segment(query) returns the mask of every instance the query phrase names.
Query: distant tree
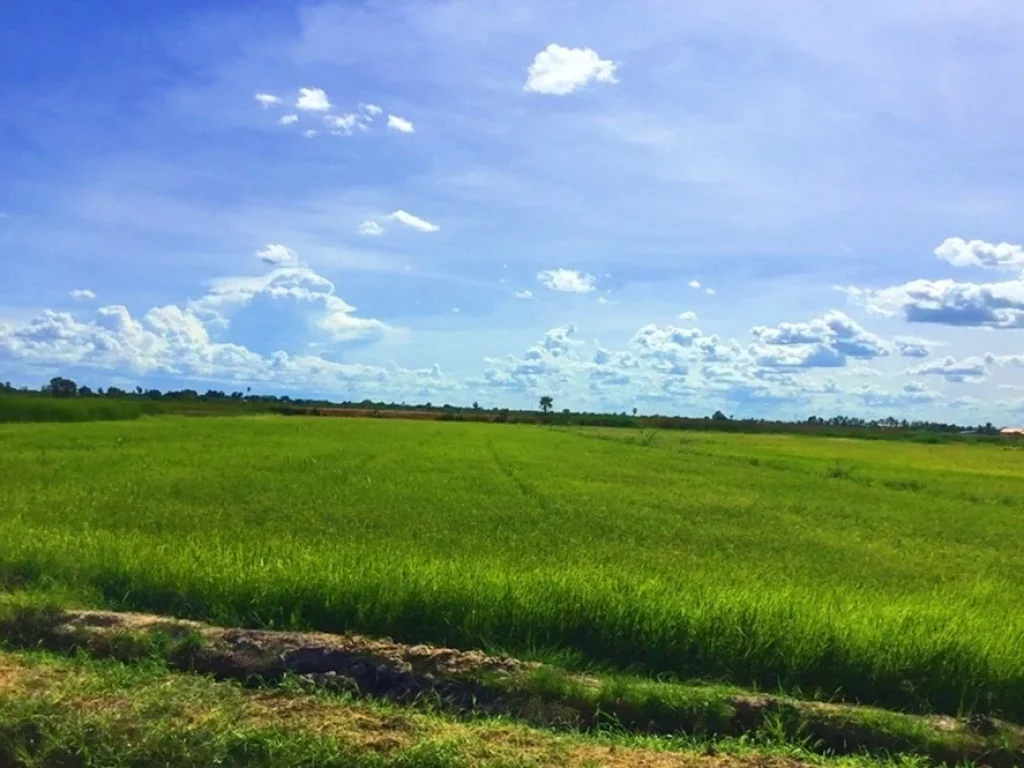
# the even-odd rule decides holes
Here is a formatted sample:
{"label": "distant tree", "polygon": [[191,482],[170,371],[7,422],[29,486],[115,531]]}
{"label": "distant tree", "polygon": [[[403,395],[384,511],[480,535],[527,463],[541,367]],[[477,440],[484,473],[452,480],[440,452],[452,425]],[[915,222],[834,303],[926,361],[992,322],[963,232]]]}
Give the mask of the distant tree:
{"label": "distant tree", "polygon": [[109,386],[106,391],[106,397],[122,397],[126,394],[125,391],[115,386]]}
{"label": "distant tree", "polygon": [[637,415],[638,410],[637,407],[633,407],[632,409],[632,413],[635,418]]}
{"label": "distant tree", "polygon": [[716,410],[716,412],[712,415],[711,419],[714,421],[728,421],[729,417],[724,414],[721,410]]}
{"label": "distant tree", "polygon": [[143,394],[143,390],[141,386],[136,386],[135,390],[135,394],[137,395],[141,395]]}
{"label": "distant tree", "polygon": [[548,395],[540,397],[539,404],[541,409],[543,413],[547,414],[553,406],[553,398]]}
{"label": "distant tree", "polygon": [[72,380],[57,376],[51,379],[47,388],[54,397],[73,397],[76,393],[78,388],[76,383]]}
{"label": "distant tree", "polygon": [[93,391],[87,386],[84,385],[78,388],[78,395],[85,397],[93,396]]}
{"label": "distant tree", "polygon": [[479,402],[475,401],[474,401],[472,405],[473,410],[480,410]]}

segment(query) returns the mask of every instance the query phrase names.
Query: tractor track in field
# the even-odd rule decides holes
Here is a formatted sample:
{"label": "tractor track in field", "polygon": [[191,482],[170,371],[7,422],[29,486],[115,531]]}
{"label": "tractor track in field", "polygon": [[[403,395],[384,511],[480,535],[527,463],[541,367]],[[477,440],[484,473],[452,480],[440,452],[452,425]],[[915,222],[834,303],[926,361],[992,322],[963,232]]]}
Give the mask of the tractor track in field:
{"label": "tractor track in field", "polygon": [[500,473],[512,482],[522,496],[534,503],[545,512],[550,513],[554,511],[554,506],[535,486],[523,479],[522,475],[514,463],[502,457],[494,446],[493,442],[489,438],[486,444],[494,462]]}
{"label": "tractor track in field", "polygon": [[[644,707],[626,697],[615,699],[589,697],[580,692],[600,690],[602,680],[504,656],[418,644],[407,644],[359,636],[230,628],[148,614],[85,610],[37,610],[0,623],[0,638],[8,648],[40,647],[59,652],[78,652],[130,662],[160,654],[172,668],[256,686],[272,685],[294,675],[305,689],[339,692],[407,704],[426,703],[457,715],[504,715],[535,725],[588,730],[613,720],[623,730],[654,735],[688,733],[718,736],[753,735],[777,722],[788,721],[826,753],[923,754],[938,763],[953,765],[969,762],[996,768],[1024,765],[1024,727],[986,718],[897,715],[920,732],[931,734],[930,740],[914,740],[879,727],[873,710],[852,705],[805,701],[764,694],[722,695],[720,703],[727,714],[708,718],[708,711]],[[530,686],[531,675],[545,672],[559,674],[576,688],[539,688]]]}

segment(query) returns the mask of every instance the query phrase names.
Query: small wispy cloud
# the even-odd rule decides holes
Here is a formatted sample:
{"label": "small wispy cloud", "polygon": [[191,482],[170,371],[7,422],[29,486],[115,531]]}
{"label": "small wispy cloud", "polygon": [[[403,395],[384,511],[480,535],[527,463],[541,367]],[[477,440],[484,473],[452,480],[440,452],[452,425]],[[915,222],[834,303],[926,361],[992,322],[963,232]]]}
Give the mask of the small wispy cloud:
{"label": "small wispy cloud", "polygon": [[254,95],[254,99],[260,103],[265,108],[279,104],[282,102],[281,98],[275,95],[267,93],[258,93]]}
{"label": "small wispy cloud", "polygon": [[400,209],[387,216],[387,218],[398,222],[404,225],[422,232],[430,233],[439,231],[440,227],[424,219]]}
{"label": "small wispy cloud", "polygon": [[689,322],[697,321],[698,317],[696,312],[690,311],[684,311],[678,315],[678,319],[685,321],[691,321]]}
{"label": "small wispy cloud", "polygon": [[298,98],[295,105],[298,109],[310,111],[326,111],[330,109],[331,105],[324,90],[316,88],[300,88]]}
{"label": "small wispy cloud", "polygon": [[701,288],[701,284],[699,281],[695,280],[691,280],[688,284],[688,286],[692,289],[699,289]]}
{"label": "small wispy cloud", "polygon": [[389,113],[387,123],[388,127],[403,133],[413,133],[415,129],[412,122],[398,116]]}
{"label": "small wispy cloud", "polygon": [[282,125],[289,125],[297,122],[299,118],[297,114],[287,114],[280,117],[277,122]]}
{"label": "small wispy cloud", "polygon": [[537,93],[553,95],[566,95],[594,80],[605,83],[616,83],[615,71],[617,66],[615,62],[603,59],[591,48],[569,48],[551,43],[546,49],[538,53],[528,70],[528,76],[523,90]]}
{"label": "small wispy cloud", "polygon": [[92,290],[86,289],[76,289],[69,292],[69,296],[76,301],[90,301],[95,299],[96,295]]}
{"label": "small wispy cloud", "polygon": [[368,115],[368,119],[378,116],[384,112],[382,108],[375,104],[369,103],[360,105],[362,110]]}
{"label": "small wispy cloud", "polygon": [[568,269],[560,268],[558,269],[541,271],[537,276],[538,280],[546,287],[553,291],[578,293],[587,293],[596,289],[596,278],[591,275]]}
{"label": "small wispy cloud", "polygon": [[378,222],[371,220],[367,220],[360,224],[357,231],[360,235],[369,236],[379,236],[383,234],[384,230]]}
{"label": "small wispy cloud", "polygon": [[532,299],[533,295],[532,291],[528,290],[522,290],[524,291],[519,291],[514,294],[517,298],[527,300]]}
{"label": "small wispy cloud", "polygon": [[706,295],[712,296],[717,294],[717,291],[713,288],[706,288],[705,291]]}
{"label": "small wispy cloud", "polygon": [[303,136],[308,139],[312,139],[318,135],[317,131],[313,129],[308,129],[303,132]]}
{"label": "small wispy cloud", "polygon": [[332,132],[336,135],[351,135],[357,124],[357,116],[353,112],[338,116],[328,116],[324,118],[326,124],[332,128]]}

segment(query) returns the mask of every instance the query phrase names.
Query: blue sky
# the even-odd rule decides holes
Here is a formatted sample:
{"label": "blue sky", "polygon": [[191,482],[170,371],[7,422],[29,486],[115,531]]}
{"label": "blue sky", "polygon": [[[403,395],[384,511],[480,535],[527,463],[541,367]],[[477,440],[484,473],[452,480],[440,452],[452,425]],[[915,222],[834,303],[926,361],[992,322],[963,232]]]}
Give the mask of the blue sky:
{"label": "blue sky", "polygon": [[1006,423],[1024,420],[1024,144],[1021,135],[1024,7],[1012,2],[761,2],[390,0],[386,2],[260,3],[16,3],[6,10],[0,38],[0,378],[36,386],[58,372],[92,384],[219,388],[350,398],[524,406],[549,393],[559,408],[796,417],[844,413]]}

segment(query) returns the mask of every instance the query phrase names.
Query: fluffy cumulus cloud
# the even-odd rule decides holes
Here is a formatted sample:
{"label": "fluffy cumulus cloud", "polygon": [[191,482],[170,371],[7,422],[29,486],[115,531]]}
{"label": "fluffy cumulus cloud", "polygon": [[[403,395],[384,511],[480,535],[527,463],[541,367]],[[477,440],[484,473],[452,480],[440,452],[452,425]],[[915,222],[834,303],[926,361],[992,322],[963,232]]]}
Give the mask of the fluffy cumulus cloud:
{"label": "fluffy cumulus cloud", "polygon": [[134,317],[124,305],[101,306],[87,318],[47,309],[28,321],[0,325],[0,361],[31,368],[85,368],[138,375],[160,374],[193,381],[263,383],[273,387],[376,397],[415,397],[456,390],[460,384],[437,368],[407,369],[392,365],[373,366],[338,362],[318,356],[280,351],[261,355],[239,344],[216,340],[213,332],[226,329],[235,313],[258,300],[289,301],[309,309],[315,327],[324,337],[335,342],[376,338],[389,329],[380,321],[356,316],[354,308],[337,295],[333,282],[303,266],[285,266],[259,276],[224,278],[215,282],[207,294],[184,305],[155,306],[140,317]]}
{"label": "fluffy cumulus cloud", "polygon": [[227,327],[233,315],[259,298],[274,301],[291,301],[314,309],[313,321],[315,326],[335,340],[348,340],[378,337],[390,329],[380,320],[360,318],[355,315],[355,308],[337,296],[334,284],[308,267],[300,266],[281,266],[264,275],[221,278],[213,281],[207,295],[188,303],[188,311],[208,324],[219,327]]}
{"label": "fluffy cumulus cloud", "polygon": [[962,360],[958,360],[951,356],[909,369],[907,373],[922,375],[933,375],[940,376],[950,382],[959,383],[980,381],[988,377],[993,368],[1004,367],[1024,367],[1024,355],[997,355],[989,353],[982,356],[969,357]]}
{"label": "fluffy cumulus cloud", "polygon": [[832,311],[822,317],[806,322],[790,323],[784,322],[774,327],[756,326],[750,330],[756,344],[752,351],[761,365],[785,367],[840,367],[846,364],[847,358],[872,359],[888,355],[890,351],[889,346],[884,340],[864,328],[842,312]]}
{"label": "fluffy cumulus cloud", "polygon": [[[840,287],[852,302],[863,306],[872,313],[901,318],[914,323],[930,323],[962,327],[1024,328],[1024,273],[1015,279],[982,283],[962,282],[951,279],[920,279],[885,288]],[[960,238],[949,238],[934,250],[938,258],[956,266],[1016,270],[1024,267],[1024,252],[1020,246],[1007,243],[992,244],[979,240],[966,241]]]}
{"label": "fluffy cumulus cloud", "polygon": [[914,337],[894,337],[892,344],[894,349],[897,354],[902,357],[921,358],[928,357],[931,353],[932,347],[936,346],[935,342],[930,341]]}
{"label": "fluffy cumulus cloud", "polygon": [[376,117],[382,114],[383,110],[380,106],[370,103],[360,105],[361,110],[367,115],[367,119],[372,121]]}
{"label": "fluffy cumulus cloud", "polygon": [[1021,246],[1004,242],[995,244],[976,239],[968,241],[956,237],[947,239],[935,249],[935,255],[940,259],[959,267],[977,267],[984,268],[1024,270],[1024,250]]}
{"label": "fluffy cumulus cloud", "polygon": [[687,285],[692,289],[699,290],[701,287],[701,283],[696,280],[691,280]]}
{"label": "fluffy cumulus cloud", "polygon": [[601,59],[597,52],[589,48],[569,48],[556,44],[550,44],[546,49],[538,53],[529,68],[524,90],[536,93],[554,95],[567,95],[593,81],[604,83],[617,83],[615,74],[617,66],[615,62]]}
{"label": "fluffy cumulus cloud", "polygon": [[400,209],[387,216],[389,220],[396,221],[403,225],[421,232],[428,233],[439,232],[440,226]]}
{"label": "fluffy cumulus cloud", "polygon": [[300,88],[298,97],[295,106],[301,110],[321,112],[325,112],[331,109],[331,105],[326,93],[324,90],[317,88]]}
{"label": "fluffy cumulus cloud", "polygon": [[625,402],[661,403],[692,410],[735,406],[767,408],[811,402],[815,397],[835,397],[841,392],[835,380],[813,380],[759,366],[757,360],[735,340],[704,334],[700,329],[650,324],[638,329],[625,349],[614,349],[598,344],[592,353],[579,339],[575,324],[550,329],[539,342],[518,356],[488,359],[483,376],[469,384],[511,391],[532,397],[547,394],[559,396],[584,389],[594,402],[618,409]]}
{"label": "fluffy cumulus cloud", "polygon": [[266,108],[280,104],[282,102],[281,98],[275,95],[267,93],[257,93],[254,97],[255,100],[260,103],[262,107]]}
{"label": "fluffy cumulus cloud", "polygon": [[388,114],[387,127],[393,130],[403,133],[413,133],[415,129],[412,122],[393,114]]}
{"label": "fluffy cumulus cloud", "polygon": [[95,299],[96,295],[92,290],[86,289],[75,289],[69,292],[69,296],[76,301],[91,301]]}
{"label": "fluffy cumulus cloud", "polygon": [[268,244],[258,251],[256,255],[262,262],[274,265],[297,264],[299,261],[297,253],[290,248],[281,244]]}
{"label": "fluffy cumulus cloud", "polygon": [[942,394],[918,382],[907,382],[899,390],[894,392],[883,390],[877,387],[865,385],[855,389],[853,393],[864,405],[872,408],[905,409],[913,406],[933,404],[942,400]]}
{"label": "fluffy cumulus cloud", "polygon": [[953,382],[977,381],[985,378],[988,374],[988,365],[996,361],[992,356],[980,357],[971,357],[960,360],[948,356],[942,359],[918,366],[909,370],[911,374],[940,376],[948,381]]}
{"label": "fluffy cumulus cloud", "polygon": [[384,230],[382,226],[377,222],[373,220],[367,220],[360,224],[357,230],[360,235],[367,236],[379,236],[383,234]]}
{"label": "fluffy cumulus cloud", "polygon": [[1006,328],[1024,328],[1024,279],[990,283],[961,283],[950,279],[934,280],[919,279],[904,284],[881,289],[865,289],[849,287],[843,289],[854,303],[861,304],[869,311],[877,314],[902,318],[911,323],[930,323],[956,326]]}
{"label": "fluffy cumulus cloud", "polygon": [[596,290],[596,280],[594,276],[569,269],[560,268],[551,270],[545,270],[538,273],[537,278],[548,289],[561,292],[580,293],[588,293]]}

